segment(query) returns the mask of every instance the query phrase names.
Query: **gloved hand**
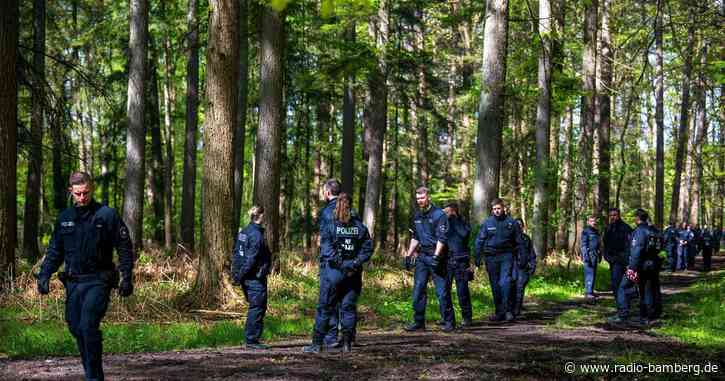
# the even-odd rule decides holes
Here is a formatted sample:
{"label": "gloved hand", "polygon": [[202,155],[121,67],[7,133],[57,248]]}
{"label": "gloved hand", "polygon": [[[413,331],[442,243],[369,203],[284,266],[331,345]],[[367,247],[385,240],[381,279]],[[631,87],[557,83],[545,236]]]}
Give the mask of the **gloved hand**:
{"label": "gloved hand", "polygon": [[342,264],[341,269],[344,273],[352,273],[356,272],[359,268],[359,265],[356,260],[344,260]]}
{"label": "gloved hand", "polygon": [[43,295],[47,295],[49,292],[49,281],[50,281],[49,277],[40,275],[38,278],[37,283],[37,289],[39,293]]}
{"label": "gloved hand", "polygon": [[631,269],[627,269],[626,273],[626,277],[632,282],[634,283],[638,283],[639,279],[638,274],[635,270]]}
{"label": "gloved hand", "polygon": [[132,277],[130,276],[125,276],[121,281],[118,292],[120,297],[127,297],[133,294],[133,286]]}
{"label": "gloved hand", "polygon": [[415,256],[411,255],[409,255],[404,257],[404,267],[407,271],[411,271],[415,266],[416,259]]}
{"label": "gloved hand", "polygon": [[438,267],[440,263],[440,259],[438,255],[433,255],[431,258],[430,263],[432,267],[436,268]]}
{"label": "gloved hand", "polygon": [[481,255],[477,255],[476,257],[475,255],[475,265],[476,267],[480,267],[482,264],[482,257]]}

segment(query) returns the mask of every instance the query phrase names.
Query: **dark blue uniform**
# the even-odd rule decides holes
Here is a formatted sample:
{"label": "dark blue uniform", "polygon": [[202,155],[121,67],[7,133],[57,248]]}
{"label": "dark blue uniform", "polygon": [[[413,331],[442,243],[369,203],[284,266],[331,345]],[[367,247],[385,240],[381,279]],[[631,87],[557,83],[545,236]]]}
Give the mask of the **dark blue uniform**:
{"label": "dark blue uniform", "polygon": [[694,234],[690,229],[687,228],[678,230],[677,235],[677,270],[682,271],[686,269],[687,265],[690,248],[693,244]]}
{"label": "dark blue uniform", "polygon": [[245,326],[246,344],[258,344],[263,330],[263,320],[266,315],[268,294],[267,289],[267,277],[270,271],[271,263],[271,253],[264,238],[264,228],[260,225],[252,222],[239,232],[236,241],[232,255],[232,277],[235,283],[241,286],[248,304],[248,312]]}
{"label": "dark blue uniform", "polygon": [[[330,200],[320,212],[319,226],[320,228],[320,258],[333,256],[335,250],[330,241],[328,236],[323,236],[323,230],[334,224],[334,212],[337,202],[337,198],[335,198]],[[341,313],[340,309],[340,305],[335,307],[335,311],[330,319],[330,328],[324,340],[324,344],[328,346],[334,346],[338,341],[338,331],[339,321]],[[320,262],[320,277],[322,273],[322,262]]]}
{"label": "dark blue uniform", "polygon": [[694,270],[695,264],[695,259],[696,257],[702,249],[703,243],[702,231],[698,228],[694,228],[696,229],[692,229],[693,236],[692,245],[688,246],[687,259],[687,269]]}
{"label": "dark blue uniform", "polygon": [[536,267],[536,253],[533,247],[531,238],[523,232],[522,234],[523,249],[514,258],[514,263],[512,269],[512,287],[510,300],[511,302],[511,310],[514,316],[520,315],[523,303],[525,293],[525,289],[529,281],[530,277],[534,274]]}
{"label": "dark blue uniform", "polygon": [[476,266],[481,264],[482,254],[485,259],[487,272],[492,290],[495,305],[496,319],[503,319],[506,313],[510,312],[511,304],[510,298],[512,277],[512,269],[514,262],[514,253],[524,256],[527,254],[522,254],[524,247],[520,225],[510,217],[506,215],[498,217],[492,215],[482,222],[476,241],[475,246]]}
{"label": "dark blue uniform", "polygon": [[[645,222],[639,224],[632,234],[631,248],[631,252],[627,268],[635,271],[639,274],[640,317],[644,319],[654,319],[658,318],[661,312],[661,297],[659,293],[659,273],[661,264],[658,254],[653,248],[649,247],[648,241],[650,236],[658,233],[655,228]],[[627,318],[629,313],[629,303],[631,299],[635,294],[630,294],[626,290],[634,286],[628,278],[624,277],[620,283],[616,301],[619,316],[623,318]]]}
{"label": "dark blue uniform", "polygon": [[585,295],[590,296],[594,296],[594,289],[598,264],[601,260],[600,236],[598,230],[587,225],[582,231],[581,236],[581,242],[580,247],[584,270],[584,275]]}
{"label": "dark blue uniform", "polygon": [[676,271],[677,265],[677,235],[678,231],[674,226],[670,225],[664,230],[663,237],[665,250],[667,254],[668,265],[671,272]]}
{"label": "dark blue uniform", "polygon": [[626,271],[626,267],[629,261],[630,249],[630,243],[632,231],[630,226],[620,219],[616,222],[608,225],[605,231],[603,242],[604,246],[604,258],[610,263],[611,279],[611,286],[615,299],[616,299],[619,286]]}
{"label": "dark blue uniform", "polygon": [[350,341],[353,335],[357,320],[356,311],[357,300],[361,292],[362,282],[362,267],[370,258],[373,252],[373,244],[366,226],[354,216],[348,224],[334,221],[326,226],[322,232],[325,239],[332,243],[334,253],[321,258],[320,291],[313,337],[313,345],[322,345],[327,334],[331,327],[331,319],[336,313],[336,307],[340,305],[341,322],[343,338]]}
{"label": "dark blue uniform", "polygon": [[448,250],[448,283],[452,285],[454,279],[456,284],[456,291],[464,322],[470,323],[472,319],[472,307],[469,288],[470,260],[469,261],[470,253],[469,244],[471,229],[470,225],[458,216],[449,217],[449,231],[447,244]]}
{"label": "dark blue uniform", "polygon": [[[414,214],[410,230],[413,238],[419,242],[420,253],[416,261],[414,277],[413,296],[414,323],[421,327],[425,327],[425,313],[427,302],[427,286],[429,278],[432,278],[436,291],[436,295],[438,299],[441,318],[445,325],[449,327],[456,325],[452,309],[451,286],[448,281],[447,270],[445,263],[434,263],[433,257],[437,243],[447,244],[449,226],[448,217],[441,209],[434,205],[430,205],[426,212],[419,209]],[[438,259],[442,261],[443,257]]]}
{"label": "dark blue uniform", "polygon": [[[134,258],[128,229],[115,210],[92,200],[87,207],[72,207],[62,211],[55,226],[39,276],[40,281],[47,280],[64,263],[65,273],[58,274],[66,289],[66,304],[65,317],[71,333],[76,340],[81,355],[86,380],[103,380],[102,355],[102,333],[99,328],[108,306],[111,289],[118,286],[118,272],[120,271],[123,284],[131,285]],[[113,261],[113,251],[115,247],[119,258],[118,270]]]}
{"label": "dark blue uniform", "polygon": [[713,250],[714,242],[713,235],[709,229],[704,229],[702,233],[702,243],[703,247],[702,251],[703,263],[703,271],[707,272],[711,270],[711,262]]}

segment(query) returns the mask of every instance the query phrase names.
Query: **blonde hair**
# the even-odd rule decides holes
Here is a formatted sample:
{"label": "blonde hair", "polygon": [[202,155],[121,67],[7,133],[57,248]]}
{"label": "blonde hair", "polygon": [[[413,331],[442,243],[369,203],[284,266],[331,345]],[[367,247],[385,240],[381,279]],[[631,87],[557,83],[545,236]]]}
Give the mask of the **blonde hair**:
{"label": "blonde hair", "polygon": [[338,221],[346,224],[350,222],[351,218],[351,200],[350,196],[346,193],[340,193],[337,199],[336,204],[335,213],[334,211],[335,219]]}

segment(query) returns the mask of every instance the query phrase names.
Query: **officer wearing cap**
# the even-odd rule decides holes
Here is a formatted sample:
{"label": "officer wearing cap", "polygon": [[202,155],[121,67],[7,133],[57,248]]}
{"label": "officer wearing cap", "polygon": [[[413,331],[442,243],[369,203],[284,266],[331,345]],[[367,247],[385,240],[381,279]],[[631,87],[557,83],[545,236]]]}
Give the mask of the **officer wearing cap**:
{"label": "officer wearing cap", "polygon": [[425,313],[427,301],[427,290],[428,280],[432,278],[436,290],[441,318],[443,322],[443,331],[448,332],[455,330],[455,322],[451,302],[450,285],[447,280],[447,269],[443,258],[448,238],[449,223],[447,215],[438,207],[431,203],[429,189],[425,187],[419,187],[415,192],[418,209],[414,213],[410,230],[412,234],[411,241],[406,256],[410,257],[414,255],[416,249],[420,248],[415,267],[413,293],[413,322],[404,327],[405,330],[411,332],[425,329]]}
{"label": "officer wearing cap", "polygon": [[[75,205],[62,211],[57,220],[38,278],[38,291],[42,294],[48,294],[50,277],[64,263],[64,271],[58,275],[66,290],[66,303],[65,318],[71,333],[76,340],[82,361],[86,380],[104,380],[102,362],[102,335],[100,324],[107,310],[111,289],[118,288],[118,292],[121,297],[129,297],[133,291],[133,277],[134,257],[128,229],[116,211],[108,206],[97,203],[92,196],[94,186],[90,175],[84,172],[74,172],[69,178],[69,189]],[[113,249],[117,252],[119,264],[117,268],[113,260]]]}
{"label": "officer wearing cap", "polygon": [[253,206],[250,210],[250,223],[238,233],[232,256],[232,278],[235,284],[241,286],[245,297],[249,305],[245,326],[246,348],[257,350],[269,348],[259,341],[262,335],[263,327],[263,320],[266,314],[268,294],[267,289],[267,279],[271,266],[271,253],[265,240],[262,224],[265,209],[261,206]]}

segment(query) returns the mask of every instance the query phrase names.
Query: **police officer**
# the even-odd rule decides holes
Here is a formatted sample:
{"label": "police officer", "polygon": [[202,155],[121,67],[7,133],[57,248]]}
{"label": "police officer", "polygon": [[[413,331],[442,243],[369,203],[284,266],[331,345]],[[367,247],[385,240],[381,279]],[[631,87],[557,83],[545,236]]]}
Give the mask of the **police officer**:
{"label": "police officer", "polygon": [[588,216],[587,221],[587,226],[582,230],[580,243],[580,257],[583,263],[584,273],[585,298],[590,299],[595,299],[594,289],[598,264],[601,262],[600,235],[597,228],[597,217],[593,214]]}
{"label": "police officer", "polygon": [[682,222],[681,227],[677,233],[677,270],[682,271],[686,269],[687,263],[690,247],[693,243],[694,235],[689,226],[686,222]]}
{"label": "police officer", "polygon": [[250,210],[250,223],[238,233],[232,256],[232,279],[236,285],[241,285],[244,295],[248,303],[248,312],[245,327],[245,336],[246,348],[258,350],[270,348],[259,341],[262,335],[263,323],[267,308],[267,279],[271,266],[271,253],[265,240],[262,224],[264,213],[263,206],[253,206]]}
{"label": "police officer", "polygon": [[[337,199],[341,191],[341,184],[338,179],[332,178],[324,182],[322,191],[326,204],[320,212],[319,216],[320,240],[320,259],[325,258],[330,256],[335,252],[331,242],[328,240],[329,236],[325,236],[321,233],[330,226],[334,225],[334,212],[336,207]],[[324,339],[324,345],[331,348],[337,348],[342,344],[338,340],[338,327],[341,313],[339,305],[335,307],[335,311],[330,319],[330,328]],[[322,267],[320,267],[320,276],[322,273]],[[323,265],[321,260],[320,266]]]}
{"label": "police officer", "polygon": [[533,247],[531,239],[524,231],[526,226],[521,218],[517,218],[516,221],[520,227],[522,234],[523,249],[518,254],[514,256],[514,263],[512,267],[512,287],[510,300],[511,302],[511,311],[514,317],[518,317],[521,312],[525,293],[525,289],[529,281],[530,277],[534,274],[536,267],[536,253]]}
{"label": "police officer", "polygon": [[713,234],[707,226],[704,226],[702,233],[702,243],[703,247],[702,251],[703,263],[703,271],[708,273],[711,269],[711,262],[713,250]]}
{"label": "police officer", "polygon": [[431,203],[429,189],[425,187],[419,187],[415,193],[418,209],[414,214],[410,230],[412,234],[411,241],[405,257],[412,258],[417,248],[421,248],[415,263],[413,294],[413,322],[404,327],[405,330],[411,332],[425,329],[425,313],[427,302],[427,288],[429,277],[433,280],[439,305],[440,315],[443,322],[442,330],[449,333],[455,329],[455,320],[451,303],[451,286],[447,279],[447,269],[444,260],[449,224],[447,215],[439,208]]}
{"label": "police officer", "polygon": [[312,344],[303,348],[305,353],[318,353],[322,351],[324,338],[330,328],[330,320],[338,303],[341,307],[342,343],[342,352],[349,352],[351,348],[353,331],[357,321],[356,304],[362,288],[362,267],[370,258],[373,252],[373,243],[366,226],[355,216],[350,212],[351,197],[345,193],[341,193],[337,199],[333,223],[326,226],[322,232],[323,238],[331,242],[334,249],[333,255],[321,260],[320,291],[313,335]]}
{"label": "police officer", "polygon": [[446,205],[443,209],[447,216],[449,224],[447,245],[448,249],[448,256],[447,260],[448,272],[448,283],[452,285],[455,279],[457,296],[461,310],[462,318],[461,327],[470,326],[472,322],[472,307],[469,286],[469,282],[473,275],[469,258],[470,254],[469,243],[471,228],[469,224],[460,217],[457,203],[453,202]]}
{"label": "police officer", "polygon": [[629,313],[629,302],[637,293],[627,291],[638,284],[640,299],[640,323],[647,325],[650,321],[659,317],[661,307],[657,305],[658,298],[660,261],[658,254],[658,246],[655,242],[659,233],[654,226],[649,225],[647,212],[638,208],[635,212],[635,222],[637,226],[632,235],[631,250],[625,276],[620,283],[616,301],[618,311],[617,315],[608,320],[612,323],[622,323],[627,321]]}
{"label": "police officer", "polygon": [[718,254],[720,250],[720,243],[722,236],[722,229],[723,228],[719,227],[713,230],[712,237],[712,243],[713,251],[714,255],[718,255]]}
{"label": "police officer", "polygon": [[687,270],[694,270],[695,266],[695,259],[702,249],[703,244],[702,231],[698,225],[690,226],[693,234],[692,244],[688,246],[687,265]]}
{"label": "police officer", "polygon": [[521,229],[518,223],[505,213],[503,200],[497,198],[491,203],[492,215],[482,222],[476,240],[474,253],[476,267],[480,266],[485,258],[486,266],[495,305],[495,314],[488,318],[492,321],[512,321],[514,316],[511,310],[511,296],[512,269],[514,262],[514,255],[527,256],[523,253],[524,247]]}
{"label": "police officer", "polygon": [[[86,380],[104,380],[102,364],[102,333],[99,328],[108,306],[111,289],[118,288],[118,292],[121,297],[129,297],[133,291],[133,278],[134,256],[128,230],[125,224],[114,209],[96,202],[92,196],[94,185],[89,174],[82,172],[74,172],[69,179],[69,189],[75,205],[62,211],[58,218],[38,278],[38,291],[42,294],[48,294],[50,277],[64,263],[64,272],[59,273],[59,277],[66,289],[66,303],[65,318],[71,333],[76,340],[81,356]],[[113,261],[113,249],[117,252],[119,265],[117,269]]]}
{"label": "police officer", "polygon": [[630,226],[621,219],[620,210],[617,208],[610,208],[608,212],[609,224],[606,228],[603,241],[604,247],[604,259],[608,261],[610,265],[611,277],[611,287],[616,300],[618,290],[626,269],[629,259],[630,242],[632,230]]}
{"label": "police officer", "polygon": [[663,236],[664,241],[664,245],[667,255],[668,265],[670,272],[675,272],[677,268],[677,233],[678,231],[673,220],[672,220],[664,231]]}

